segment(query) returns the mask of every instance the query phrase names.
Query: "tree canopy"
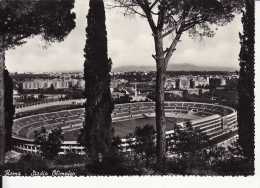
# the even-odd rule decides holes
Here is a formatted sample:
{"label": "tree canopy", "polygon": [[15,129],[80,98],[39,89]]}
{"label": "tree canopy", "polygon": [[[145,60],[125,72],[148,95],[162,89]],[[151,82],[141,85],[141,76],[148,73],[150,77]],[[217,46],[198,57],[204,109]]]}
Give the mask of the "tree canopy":
{"label": "tree canopy", "polygon": [[54,129],[49,132],[43,127],[42,127],[40,131],[36,131],[35,134],[35,143],[39,145],[40,145],[40,151],[41,151],[43,156],[47,159],[53,159],[61,150],[61,146],[64,138],[62,132],[63,131],[59,128]]}
{"label": "tree canopy", "polygon": [[[41,35],[43,39],[48,42],[61,41],[66,37],[75,26],[75,15],[72,11],[74,4],[74,0],[6,0],[1,0],[0,3],[0,64],[1,66],[0,75],[3,79],[4,74],[5,54],[5,50],[24,44],[26,39],[37,35]],[[1,142],[0,155],[0,166],[4,160],[5,133],[3,132],[8,132],[7,140],[10,136],[10,132],[12,124],[8,123],[6,130],[3,130],[3,127],[0,127]],[[0,83],[0,90],[4,89],[4,85]],[[0,102],[3,103],[3,98]],[[5,115],[2,114],[4,118]]]}
{"label": "tree canopy", "polygon": [[222,26],[231,21],[234,17],[237,12],[240,11],[243,5],[242,0],[114,0],[116,4],[112,7],[121,7],[125,8],[125,15],[136,14],[147,19],[147,20],[154,35],[162,30],[162,37],[165,37],[171,34],[179,34],[185,31],[189,30],[194,36],[194,34],[202,36],[213,36],[214,32],[210,28],[209,24],[215,24],[219,26]]}
{"label": "tree canopy", "polygon": [[20,0],[2,0],[0,3],[0,34],[4,40],[4,48],[6,49],[15,47],[24,43],[26,38],[31,37],[38,35],[41,35],[43,39],[49,42],[62,41],[70,32],[75,26],[75,15],[72,11],[74,4],[74,0],[26,0],[28,1]]}
{"label": "tree canopy", "polygon": [[[169,45],[164,47],[164,62],[166,67],[172,55],[183,32],[189,31],[190,36],[197,37],[201,37],[205,36],[210,37],[214,36],[214,31],[210,25],[214,24],[217,26],[222,26],[232,21],[238,11],[240,11],[243,5],[242,0],[114,0],[115,2],[114,7],[121,7],[125,8],[125,15],[136,14],[147,19],[148,22],[154,36],[160,34],[159,38],[168,38],[168,36],[173,36],[173,40],[168,40],[171,41]],[[160,58],[156,56],[152,56],[155,58]]]}
{"label": "tree canopy", "polygon": [[115,4],[111,7],[117,7],[124,8],[126,15],[136,14],[146,19],[151,29],[154,40],[155,54],[151,56],[155,59],[157,72],[156,75],[156,94],[155,98],[156,104],[156,120],[157,142],[157,158],[159,166],[164,163],[166,154],[166,141],[165,137],[166,123],[164,105],[164,82],[165,84],[167,66],[184,32],[188,32],[193,37],[197,36],[201,37],[205,36],[210,37],[214,37],[214,30],[210,25],[215,24],[217,27],[222,26],[232,21],[236,14],[243,6],[242,0],[114,0]]}

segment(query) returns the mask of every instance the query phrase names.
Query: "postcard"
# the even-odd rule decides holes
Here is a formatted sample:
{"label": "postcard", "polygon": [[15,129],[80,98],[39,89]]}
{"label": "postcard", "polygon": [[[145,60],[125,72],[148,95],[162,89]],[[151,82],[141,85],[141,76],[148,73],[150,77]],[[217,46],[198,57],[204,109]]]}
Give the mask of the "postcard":
{"label": "postcard", "polygon": [[81,176],[221,176],[253,176],[255,172],[255,116],[254,107],[255,69],[255,2],[250,0],[106,0],[0,0],[0,167],[0,171],[2,176],[38,176],[42,177]]}

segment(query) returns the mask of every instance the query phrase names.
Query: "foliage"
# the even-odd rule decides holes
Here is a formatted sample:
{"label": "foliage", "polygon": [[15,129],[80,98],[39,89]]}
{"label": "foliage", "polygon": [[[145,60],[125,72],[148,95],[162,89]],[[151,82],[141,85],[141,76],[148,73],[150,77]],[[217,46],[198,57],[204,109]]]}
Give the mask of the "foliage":
{"label": "foliage", "polygon": [[122,143],[121,138],[117,136],[118,137],[113,137],[111,147],[111,152],[117,153],[121,152],[121,150],[120,146]]}
{"label": "foliage", "polygon": [[181,128],[178,126],[174,129],[175,133],[174,131],[175,148],[176,152],[181,154],[190,153],[194,154],[196,151],[200,150],[209,144],[209,141],[206,135],[200,132],[192,127],[188,121],[186,128]]}
{"label": "foliage", "polygon": [[254,160],[254,125],[255,127],[254,118],[255,115],[254,110],[254,89],[255,85],[254,80],[255,75],[254,68],[255,59],[254,58],[254,40],[255,34],[254,30],[255,20],[254,13],[255,9],[254,7],[254,3],[247,0],[245,0],[245,9],[243,12],[242,22],[243,26],[243,33],[240,33],[240,38],[241,48],[239,56],[240,60],[240,68],[238,89],[239,91],[239,100],[238,115],[239,137],[239,141],[243,149],[245,154],[249,159]]}
{"label": "foliage", "polygon": [[140,175],[144,174],[140,168],[130,165],[129,164],[128,158],[122,155],[107,155],[101,163],[96,163],[90,162],[92,163],[87,163],[86,168],[86,174],[97,175]]}
{"label": "foliage", "polygon": [[214,37],[214,31],[210,25],[222,26],[230,22],[234,17],[236,12],[240,10],[243,5],[241,0],[114,0],[116,4],[112,7],[120,7],[125,9],[125,15],[136,14],[142,17],[146,18],[152,32],[154,40],[155,52],[154,58],[156,62],[156,67],[157,71],[156,78],[156,95],[155,99],[156,103],[156,115],[157,149],[157,155],[158,165],[162,164],[165,159],[166,153],[166,141],[165,136],[166,124],[164,106],[164,85],[166,77],[166,72],[167,66],[178,44],[183,33],[188,32],[193,37],[199,37],[201,38],[205,36],[210,37]]}
{"label": "foliage", "polygon": [[51,91],[50,92],[55,90],[55,88],[53,84],[51,84],[49,88],[47,90]]}
{"label": "foliage", "polygon": [[182,33],[188,30],[192,37],[193,36],[197,36],[204,37],[202,36],[212,37],[214,34],[214,32],[210,26],[210,24],[214,24],[218,26],[222,26],[230,22],[234,18],[235,14],[242,8],[243,4],[241,0],[219,0],[221,1],[215,0],[158,0],[114,0],[116,4],[112,7],[121,7],[125,8],[125,15],[133,14],[137,14],[141,16],[146,18],[153,33],[155,38],[159,33],[161,38],[164,38],[170,35],[175,35],[171,45],[166,49],[164,59],[166,64],[175,49],[174,43],[179,42],[174,40],[180,38],[176,36],[183,34]]}
{"label": "foliage", "polygon": [[74,6],[74,0],[69,1],[67,0],[37,0],[39,1],[30,0],[26,1],[22,0],[2,0],[0,4],[0,33],[4,38],[4,45],[5,49],[12,48],[20,45],[24,43],[26,38],[38,35],[41,35],[44,40],[49,42],[58,41],[62,41],[70,32],[75,26],[75,14],[71,12]]}
{"label": "foliage", "polygon": [[4,99],[5,117],[5,125],[6,133],[5,131],[6,137],[6,145],[5,150],[7,151],[11,150],[12,142],[12,131],[13,119],[15,111],[15,109],[13,103],[13,83],[12,79],[9,74],[9,73],[5,68],[4,73],[4,91],[5,91],[4,95],[5,99]]}
{"label": "foliage", "polygon": [[[0,5],[0,53],[2,57],[0,57],[0,63],[4,68],[5,60],[4,55],[5,50],[24,44],[26,39],[37,35],[41,35],[43,39],[47,42],[62,41],[70,32],[75,26],[75,14],[71,12],[74,6],[74,0],[69,1],[67,0],[26,0],[28,1],[20,0],[1,0]],[[1,149],[0,154],[0,163],[2,163],[4,153]],[[11,148],[9,145],[7,149]]]}
{"label": "foliage", "polygon": [[118,104],[129,103],[131,101],[131,97],[128,96],[130,95],[124,94],[126,95],[116,97],[114,98],[113,99],[114,104]]}
{"label": "foliage", "polygon": [[254,174],[254,170],[253,165],[254,167],[254,162],[248,158],[244,157],[244,152],[240,145],[236,142],[226,148],[218,147],[213,147],[208,154],[211,158],[211,167],[217,174],[222,175],[233,175],[231,176],[238,175],[242,175],[246,176]]}
{"label": "foliage", "polygon": [[222,175],[230,175],[235,176],[240,175],[246,176],[255,174],[254,173],[252,167],[254,165],[252,160],[250,160],[243,158],[236,158],[235,157],[221,161],[217,161],[213,167],[213,169],[217,174]]}
{"label": "foliage", "polygon": [[155,150],[155,142],[154,138],[155,134],[155,130],[154,130],[153,126],[149,125],[145,125],[144,127],[136,127],[134,134],[134,136],[136,139],[136,144],[134,145],[134,149],[140,156],[141,154],[141,159],[145,158],[147,163],[147,165],[149,165],[149,161],[153,156],[154,158]]}
{"label": "foliage", "polygon": [[43,126],[40,131],[37,132],[36,130],[35,135],[35,143],[39,145],[40,145],[40,151],[41,151],[43,156],[47,159],[54,159],[54,158],[60,151],[61,150],[60,147],[63,141],[63,138],[62,131],[59,127],[59,129],[52,129],[50,133],[46,131],[46,130]]}
{"label": "foliage", "polygon": [[105,15],[104,4],[102,0],[90,0],[89,5],[89,10],[87,18],[88,25],[86,29],[86,38],[87,36],[86,45],[84,51],[85,62],[84,65],[85,93],[87,100],[86,104],[84,133],[81,137],[85,139],[84,143],[87,147],[87,149],[91,157],[94,161],[98,159],[98,155],[104,156],[110,150],[112,139],[112,120],[111,115],[113,108],[113,103],[110,91],[110,74],[112,61],[107,56],[107,35],[105,23]]}
{"label": "foliage", "polygon": [[112,141],[111,146],[110,152],[105,155],[102,161],[94,161],[93,163],[93,160],[86,161],[85,172],[85,174],[90,175],[139,175],[143,174],[140,168],[139,167],[141,166],[135,166],[136,163],[132,163],[131,159],[125,154],[121,152],[121,148],[120,146],[122,142],[121,141],[120,137],[113,137]]}
{"label": "foliage", "polygon": [[72,152],[69,152],[64,155],[60,155],[56,156],[54,160],[55,160],[55,164],[58,165],[73,165],[83,163],[85,163],[86,159],[86,157]]}
{"label": "foliage", "polygon": [[13,173],[18,175],[19,176],[30,176],[33,171],[35,170],[38,172],[46,172],[48,171],[48,167],[47,163],[41,156],[37,155],[28,154],[21,157],[18,162],[14,163],[8,163],[4,165],[3,169],[3,173],[6,171],[11,170]]}
{"label": "foliage", "polygon": [[209,145],[209,141],[206,135],[197,130],[193,128],[192,127],[188,121],[186,128],[181,128],[177,126],[174,130],[174,134],[175,146],[173,150],[177,155],[176,154],[177,161],[175,161],[176,164],[181,173],[185,173],[190,174],[197,173],[199,172],[193,172],[193,170],[203,169],[207,168],[207,162],[205,159],[207,155],[205,148]]}

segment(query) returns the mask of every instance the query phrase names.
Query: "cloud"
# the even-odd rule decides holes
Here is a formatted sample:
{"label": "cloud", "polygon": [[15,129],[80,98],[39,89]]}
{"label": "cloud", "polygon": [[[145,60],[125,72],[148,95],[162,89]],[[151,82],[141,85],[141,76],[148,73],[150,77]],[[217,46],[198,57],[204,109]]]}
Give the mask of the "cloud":
{"label": "cloud", "polygon": [[[39,38],[29,39],[27,43],[21,47],[17,47],[15,50],[9,50],[6,55],[6,65],[11,72],[39,72],[62,71],[68,71],[83,70],[83,66],[84,60],[83,55],[83,51],[85,44],[85,30],[87,23],[86,17],[88,9],[88,1],[82,0],[76,0],[75,7],[76,17],[76,27],[62,43],[55,43],[45,49],[44,44]],[[125,65],[154,65],[154,61],[151,56],[154,52],[154,47],[152,35],[150,29],[146,20],[137,16],[123,16],[122,11],[118,9],[106,9],[107,18],[106,22],[108,35],[108,55],[112,58],[114,67]],[[176,54],[175,52],[170,63],[190,63],[198,65],[212,65],[238,67],[238,56],[240,48],[238,33],[241,29],[240,17],[238,16],[233,22],[226,26],[219,28],[216,32],[215,37],[200,41],[192,39],[185,35],[182,37],[182,41],[178,44]]]}

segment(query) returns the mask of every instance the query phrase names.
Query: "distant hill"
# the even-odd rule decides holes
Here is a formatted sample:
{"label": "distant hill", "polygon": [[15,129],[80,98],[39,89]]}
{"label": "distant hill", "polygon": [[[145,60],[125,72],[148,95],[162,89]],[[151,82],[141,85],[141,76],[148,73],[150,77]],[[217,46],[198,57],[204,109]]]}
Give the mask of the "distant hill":
{"label": "distant hill", "polygon": [[[197,66],[192,64],[184,63],[182,64],[169,64],[167,70],[170,71],[234,71],[239,70],[233,67],[214,66]],[[154,71],[156,70],[155,66],[142,66],[128,65],[126,66],[122,66],[116,67],[111,70],[114,72],[125,72],[142,71]]]}

